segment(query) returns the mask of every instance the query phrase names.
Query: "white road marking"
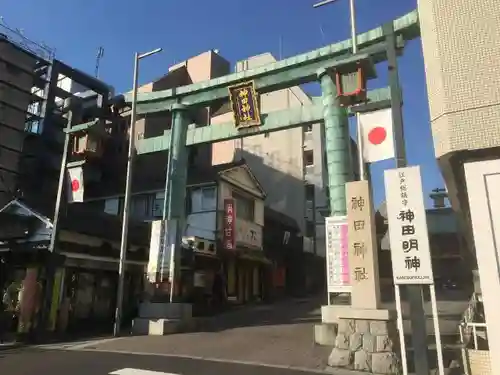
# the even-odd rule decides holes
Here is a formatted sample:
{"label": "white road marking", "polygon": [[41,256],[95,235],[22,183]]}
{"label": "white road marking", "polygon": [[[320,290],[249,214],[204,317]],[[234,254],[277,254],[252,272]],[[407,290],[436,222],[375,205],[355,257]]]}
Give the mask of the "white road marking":
{"label": "white road marking", "polygon": [[112,375],[179,375],[177,374],[164,372],[147,370],[130,368],[122,368],[124,369],[117,370],[108,374]]}
{"label": "white road marking", "polygon": [[121,339],[119,338],[107,338],[103,339],[99,339],[83,341],[73,342],[66,342],[54,344],[43,344],[37,345],[34,347],[43,349],[62,350],[81,350],[92,346],[109,342]]}

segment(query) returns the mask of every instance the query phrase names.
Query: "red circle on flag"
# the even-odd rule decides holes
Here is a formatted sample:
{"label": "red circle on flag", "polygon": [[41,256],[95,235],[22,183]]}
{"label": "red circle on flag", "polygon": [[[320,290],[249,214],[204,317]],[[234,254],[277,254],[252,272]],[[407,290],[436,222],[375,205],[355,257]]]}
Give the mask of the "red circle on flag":
{"label": "red circle on flag", "polygon": [[79,190],[80,188],[80,184],[78,180],[74,179],[73,181],[72,179],[71,185],[72,191],[75,192]]}
{"label": "red circle on flag", "polygon": [[369,142],[375,145],[378,145],[384,142],[387,136],[387,133],[384,127],[382,127],[378,126],[371,129],[368,134],[368,138]]}

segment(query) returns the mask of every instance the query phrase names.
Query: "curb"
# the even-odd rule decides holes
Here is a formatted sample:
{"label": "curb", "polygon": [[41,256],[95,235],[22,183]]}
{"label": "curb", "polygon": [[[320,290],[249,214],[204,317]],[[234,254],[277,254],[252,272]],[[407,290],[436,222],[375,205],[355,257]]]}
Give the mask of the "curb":
{"label": "curb", "polygon": [[[94,352],[107,353],[124,354],[142,356],[152,356],[185,359],[221,363],[227,363],[232,364],[252,366],[266,368],[283,369],[300,372],[312,373],[328,375],[333,374],[326,368],[313,368],[297,366],[293,366],[274,364],[266,364],[253,361],[237,360],[200,356],[185,355],[179,354],[158,353],[129,351],[106,349],[95,349],[87,346],[87,347],[75,349],[76,348],[67,348],[62,350],[72,350],[84,352]],[[352,372],[345,375],[361,375],[366,373],[360,373]],[[340,375],[344,375],[342,372]]]}
{"label": "curb", "polygon": [[24,344],[15,342],[11,343],[8,343],[0,344],[0,352],[2,351],[16,349],[20,347],[24,346]]}

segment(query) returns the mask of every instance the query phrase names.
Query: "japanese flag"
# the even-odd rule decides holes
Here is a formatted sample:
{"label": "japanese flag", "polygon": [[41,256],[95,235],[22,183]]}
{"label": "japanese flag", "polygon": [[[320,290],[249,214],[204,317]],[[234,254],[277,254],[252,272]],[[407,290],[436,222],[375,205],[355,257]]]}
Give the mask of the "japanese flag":
{"label": "japanese flag", "polygon": [[361,130],[362,140],[363,155],[365,162],[371,163],[396,157],[395,156],[393,134],[393,125],[392,112],[391,108],[371,112],[361,113],[359,116],[359,129]]}
{"label": "japanese flag", "polygon": [[84,187],[83,172],[83,168],[79,166],[80,167],[68,168],[68,203],[79,202],[83,202],[84,198]]}

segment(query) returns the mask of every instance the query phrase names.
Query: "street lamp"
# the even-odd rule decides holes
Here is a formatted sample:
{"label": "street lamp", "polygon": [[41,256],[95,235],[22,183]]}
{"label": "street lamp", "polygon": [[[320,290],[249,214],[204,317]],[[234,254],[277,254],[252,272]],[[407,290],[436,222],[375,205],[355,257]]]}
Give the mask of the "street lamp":
{"label": "street lamp", "polygon": [[[359,120],[359,114],[357,111],[356,114],[357,142],[358,144],[358,158],[359,168],[360,180],[365,180],[365,165],[363,155],[363,146],[362,142],[363,140],[361,132],[361,128]],[[350,25],[351,29],[352,51],[353,55],[357,53],[356,21],[356,17],[354,0],[349,0],[350,10]],[[313,5],[313,8],[317,8],[326,5],[327,5],[335,2],[339,0],[325,0],[320,2]]]}
{"label": "street lamp", "polygon": [[[351,31],[352,47],[352,51],[354,55],[357,51],[356,26],[355,11],[354,0],[349,0],[350,8],[350,19]],[[317,8],[326,5],[327,5],[335,2],[339,0],[325,0],[320,2],[313,5],[313,8]]]}
{"label": "street lamp", "polygon": [[137,112],[136,107],[137,103],[138,81],[139,60],[155,54],[161,52],[162,48],[157,49],[141,54],[135,53],[134,61],[133,84],[130,125],[126,181],[122,226],[120,253],[119,266],[119,274],[117,295],[116,304],[114,330],[114,336],[119,336],[122,315],[125,269],[127,241],[129,222],[129,215],[131,192],[133,165],[133,158],[135,154],[135,138],[135,127]]}

